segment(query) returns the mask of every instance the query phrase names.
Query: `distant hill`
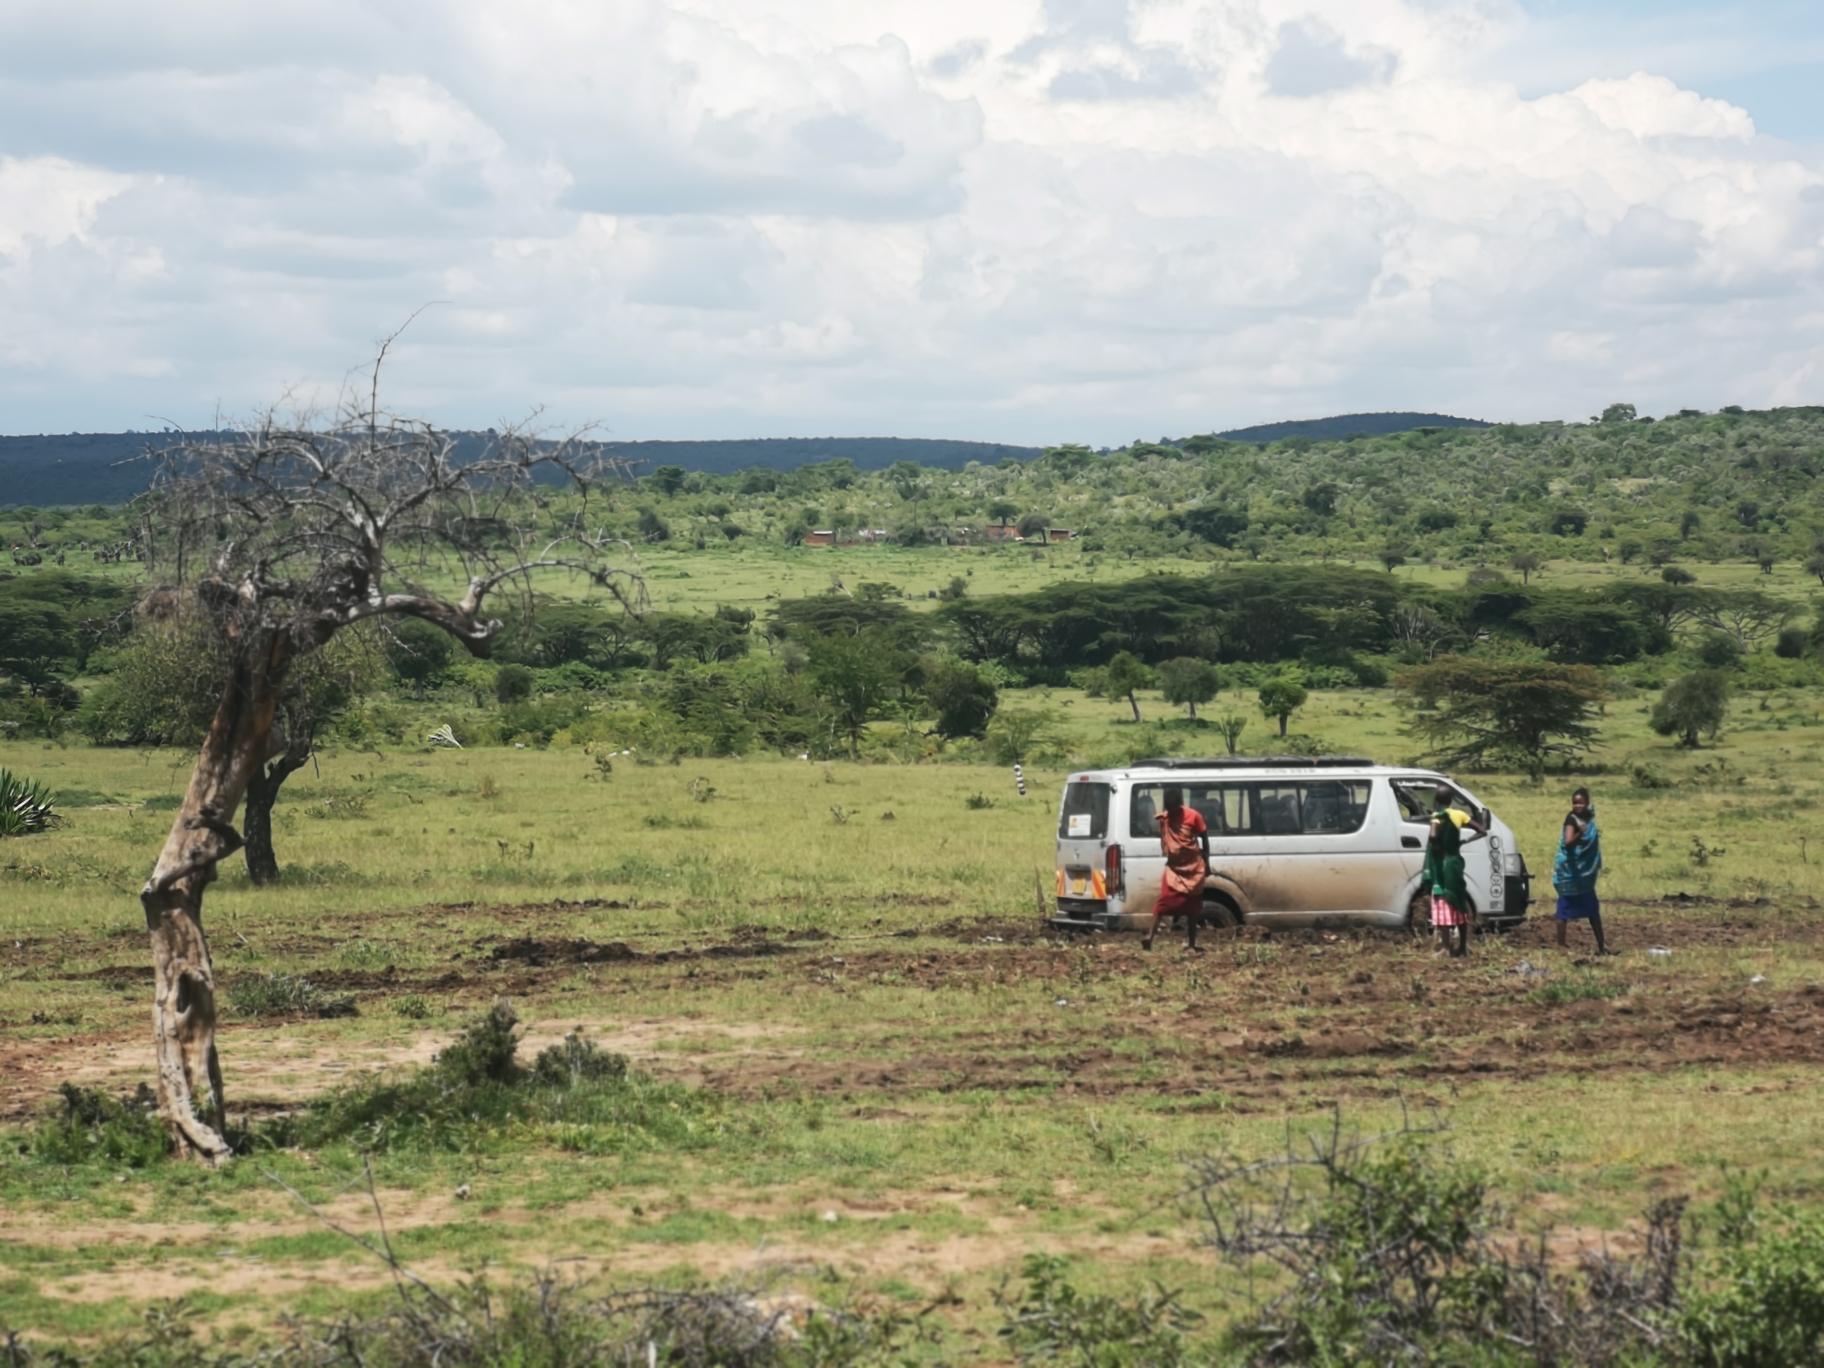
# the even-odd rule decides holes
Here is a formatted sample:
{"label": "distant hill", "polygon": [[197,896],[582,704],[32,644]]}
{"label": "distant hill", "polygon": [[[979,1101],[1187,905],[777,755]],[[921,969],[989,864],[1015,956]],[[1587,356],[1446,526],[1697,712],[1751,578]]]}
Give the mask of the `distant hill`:
{"label": "distant hill", "polygon": [[[973,460],[993,465],[1009,457],[1025,461],[1041,454],[1043,448],[950,440],[885,438],[787,438],[713,441],[646,441],[615,444],[615,452],[641,462],[642,472],[667,464],[718,475],[758,466],[779,470],[846,457],[862,470],[883,469],[902,459],[933,467],[960,467]],[[122,503],[145,488],[150,469],[134,459],[167,438],[161,433],[74,433],[33,436],[0,436],[0,506],[60,506]]]}
{"label": "distant hill", "polygon": [[1260,425],[1222,432],[1215,435],[1234,441],[1265,443],[1301,436],[1316,440],[1339,440],[1353,435],[1374,436],[1408,431],[1423,427],[1484,428],[1491,426],[1488,422],[1439,414],[1399,412],[1354,414],[1309,420],[1299,420]]}
{"label": "distant hill", "polygon": [[[640,462],[642,472],[670,464],[719,476],[754,467],[784,470],[845,457],[862,470],[878,470],[904,459],[929,467],[960,467],[974,460],[990,466],[1008,458],[1026,461],[1041,455],[1043,448],[993,443],[932,439],[823,437],[689,441],[639,441],[615,444],[616,452]],[[166,439],[163,433],[127,433],[0,436],[0,506],[57,506],[122,503],[144,488],[150,468],[134,459]],[[1229,440],[1265,443],[1298,436],[1319,440],[1401,432],[1423,427],[1487,428],[1487,422],[1439,414],[1375,412],[1261,425],[1218,433]]]}
{"label": "distant hill", "polygon": [[25,436],[0,436],[0,505],[36,507],[123,503],[146,487],[151,467],[133,459],[144,454],[149,446],[164,439],[157,433],[70,434],[66,435]]}
{"label": "distant hill", "polygon": [[646,441],[617,444],[616,452],[644,462],[643,471],[670,464],[719,475],[755,467],[784,470],[845,457],[862,470],[884,469],[900,459],[932,467],[958,468],[972,461],[992,466],[1004,459],[1030,460],[1042,454],[1044,448],[954,440],[887,438],[838,438],[830,437],[692,441]]}

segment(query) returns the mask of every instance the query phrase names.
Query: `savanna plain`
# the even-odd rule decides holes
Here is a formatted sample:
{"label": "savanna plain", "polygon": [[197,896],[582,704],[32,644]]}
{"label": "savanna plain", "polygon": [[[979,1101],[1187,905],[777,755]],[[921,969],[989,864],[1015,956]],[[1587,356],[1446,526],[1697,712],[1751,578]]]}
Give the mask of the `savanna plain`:
{"label": "savanna plain", "polygon": [[[1283,1152],[1288,1132],[1438,1117],[1456,1156],[1482,1168],[1494,1198],[1567,1260],[1589,1247],[1637,1248],[1643,1208],[1667,1195],[1713,1204],[1734,1172],[1765,1172],[1764,1195],[1808,1206],[1818,1199],[1819,1042],[1824,1036],[1824,694],[1793,687],[1738,695],[1716,740],[1686,751],[1647,729],[1648,690],[1611,696],[1587,771],[1462,776],[1515,830],[1536,877],[1532,914],[1519,930],[1479,937],[1461,961],[1399,933],[1223,931],[1193,958],[1171,937],[1149,956],[1132,936],[1063,937],[1043,925],[1063,767],[1029,762],[1024,797],[1001,765],[767,758],[659,760],[583,747],[328,746],[285,787],[274,818],[283,883],[254,889],[236,864],[209,896],[228,1112],[249,1150],[222,1169],[37,1143],[69,1084],[121,1097],[151,1078],[148,950],[135,892],[168,826],[194,752],[9,741],[0,763],[69,795],[62,826],[0,847],[0,1323],[46,1341],[93,1342],[155,1315],[182,1318],[221,1344],[264,1336],[282,1316],[331,1317],[393,1298],[391,1269],[353,1237],[389,1239],[399,1261],[433,1284],[556,1273],[613,1286],[755,1279],[809,1299],[893,1306],[933,1329],[939,1359],[1004,1359],[997,1302],[1030,1253],[1057,1255],[1081,1282],[1122,1296],[1163,1284],[1217,1329],[1243,1308],[1243,1274],[1213,1255],[1188,1184],[1200,1156]],[[642,1088],[636,1109],[569,1119],[542,1111],[389,1139],[384,1116],[317,1141],[286,1118],[426,1068],[476,1016],[504,1000],[518,1019],[523,1060],[570,1038],[623,1057]],[[1549,865],[1570,786],[1593,787],[1609,860],[1604,892],[1614,956],[1598,958],[1582,926],[1565,953],[1551,945]],[[1400,762],[1422,750],[1389,689],[1314,689],[1298,725],[1332,749]],[[1129,704],[1036,687],[1018,701],[1058,720],[1066,752],[1120,748]],[[1184,719],[1163,724],[1180,751],[1216,735]],[[1142,691],[1149,726],[1175,710]]]}

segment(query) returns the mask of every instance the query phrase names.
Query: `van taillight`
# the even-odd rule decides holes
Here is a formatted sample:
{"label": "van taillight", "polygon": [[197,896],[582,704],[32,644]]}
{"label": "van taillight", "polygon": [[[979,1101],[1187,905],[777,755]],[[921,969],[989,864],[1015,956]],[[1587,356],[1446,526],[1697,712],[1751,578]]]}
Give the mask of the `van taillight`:
{"label": "van taillight", "polygon": [[1111,844],[1106,850],[1105,877],[1106,887],[1110,896],[1115,896],[1124,892],[1123,879],[1122,850],[1118,844]]}

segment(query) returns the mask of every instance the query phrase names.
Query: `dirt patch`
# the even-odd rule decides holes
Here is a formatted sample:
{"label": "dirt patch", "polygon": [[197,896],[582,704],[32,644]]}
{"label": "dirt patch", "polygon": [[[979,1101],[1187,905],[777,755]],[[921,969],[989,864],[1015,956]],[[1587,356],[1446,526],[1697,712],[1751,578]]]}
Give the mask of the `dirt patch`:
{"label": "dirt patch", "polygon": [[[386,1045],[317,1037],[266,1023],[224,1023],[217,1035],[227,1072],[230,1113],[236,1115],[291,1109],[348,1080],[399,1068],[426,1066],[460,1028],[460,1018],[448,1018],[407,1042]],[[527,1059],[571,1031],[582,1031],[602,1049],[627,1055],[638,1068],[699,1086],[710,1068],[738,1073],[736,1063],[751,1056],[765,1059],[773,1070],[786,1068],[798,1052],[762,1045],[797,1034],[793,1026],[761,1022],[725,1024],[667,1017],[631,1021],[586,1013],[549,1014],[532,1003],[522,1010],[532,1020],[522,1036],[521,1055]],[[124,1094],[154,1075],[155,1063],[149,1032],[138,1029],[88,1033],[78,1038],[0,1043],[0,1118],[17,1123],[45,1113],[64,1081]]]}
{"label": "dirt patch", "polygon": [[541,940],[529,937],[522,937],[494,946],[488,957],[496,963],[517,962],[536,967],[554,964],[598,964],[630,961],[640,956],[623,942],[599,943],[576,939],[557,939]]}

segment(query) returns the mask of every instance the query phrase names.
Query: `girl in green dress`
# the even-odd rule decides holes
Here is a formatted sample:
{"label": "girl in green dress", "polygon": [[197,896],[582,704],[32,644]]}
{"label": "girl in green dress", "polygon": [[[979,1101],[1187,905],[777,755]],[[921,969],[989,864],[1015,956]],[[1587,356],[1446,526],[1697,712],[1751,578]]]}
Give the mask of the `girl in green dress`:
{"label": "girl in green dress", "polygon": [[1450,807],[1454,792],[1441,783],[1434,792],[1435,805],[1420,886],[1421,894],[1430,897],[1431,924],[1438,936],[1441,948],[1458,958],[1467,953],[1470,909],[1461,850],[1465,827],[1472,833],[1470,840],[1486,834],[1486,828],[1472,813]]}

